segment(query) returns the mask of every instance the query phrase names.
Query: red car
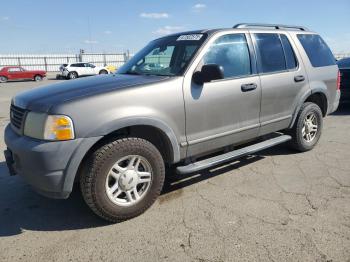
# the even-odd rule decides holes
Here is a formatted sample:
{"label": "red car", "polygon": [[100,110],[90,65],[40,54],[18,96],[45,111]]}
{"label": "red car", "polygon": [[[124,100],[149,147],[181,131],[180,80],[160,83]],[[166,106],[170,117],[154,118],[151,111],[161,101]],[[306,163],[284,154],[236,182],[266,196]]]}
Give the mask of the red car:
{"label": "red car", "polygon": [[45,76],[46,78],[46,71],[38,70],[27,70],[21,67],[16,66],[12,66],[10,67],[3,67],[0,71],[0,82],[6,82],[9,80],[25,80],[30,79],[36,81],[41,81]]}

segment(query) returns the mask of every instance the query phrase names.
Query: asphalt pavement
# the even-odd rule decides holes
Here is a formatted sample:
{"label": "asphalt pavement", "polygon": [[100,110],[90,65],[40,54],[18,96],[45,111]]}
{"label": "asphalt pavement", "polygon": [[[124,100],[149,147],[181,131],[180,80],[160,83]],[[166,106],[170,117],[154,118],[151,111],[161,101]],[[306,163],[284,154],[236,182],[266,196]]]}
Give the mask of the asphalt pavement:
{"label": "asphalt pavement", "polygon": [[[18,176],[10,177],[2,153],[0,157],[0,261],[205,261],[350,261],[350,108],[342,107],[339,111],[324,120],[324,130],[320,141],[314,150],[304,153],[297,153],[282,145],[210,170],[185,176],[168,171],[164,193],[146,213],[134,219],[116,224],[110,224],[96,217],[88,208],[82,198],[78,187],[75,188],[70,198],[66,200],[52,200],[38,195]],[[3,139],[4,126],[8,123],[8,114],[11,97],[19,92],[58,81],[50,79],[39,83],[30,81],[0,84],[0,152],[6,148]]]}

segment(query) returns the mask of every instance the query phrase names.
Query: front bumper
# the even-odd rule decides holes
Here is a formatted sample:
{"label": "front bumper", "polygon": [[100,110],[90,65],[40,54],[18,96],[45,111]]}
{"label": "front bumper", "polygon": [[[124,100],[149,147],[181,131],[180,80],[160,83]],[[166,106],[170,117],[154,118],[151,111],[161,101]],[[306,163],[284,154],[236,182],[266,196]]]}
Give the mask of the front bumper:
{"label": "front bumper", "polygon": [[38,140],[16,134],[8,124],[5,130],[5,142],[8,148],[5,154],[6,160],[11,174],[17,174],[24,178],[37,192],[48,197],[55,198],[67,198],[72,190],[74,179],[82,159],[94,143],[100,139],[96,137],[92,138],[83,138],[66,141],[50,142]]}

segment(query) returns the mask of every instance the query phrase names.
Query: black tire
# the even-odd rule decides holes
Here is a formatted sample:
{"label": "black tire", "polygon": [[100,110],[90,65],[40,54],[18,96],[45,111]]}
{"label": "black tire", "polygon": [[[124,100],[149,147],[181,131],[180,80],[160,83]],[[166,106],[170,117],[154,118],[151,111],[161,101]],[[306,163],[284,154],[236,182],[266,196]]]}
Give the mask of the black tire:
{"label": "black tire", "polygon": [[0,76],[0,83],[4,83],[8,81],[7,77],[3,76]]}
{"label": "black tire", "polygon": [[[99,216],[104,219],[111,222],[116,222],[126,220],[138,216],[147,210],[155,201],[160,194],[164,183],[165,173],[164,161],[158,149],[152,144],[144,139],[136,138],[123,138],[106,144],[99,148],[91,155],[82,169],[80,180],[81,189],[83,197],[88,206]],[[147,191],[139,201],[130,206],[121,206],[112,202],[108,196],[106,190],[106,182],[109,172],[117,160],[129,155],[138,155],[147,159],[152,169],[152,180]]]}
{"label": "black tire", "polygon": [[106,70],[101,70],[100,69],[99,74],[108,74],[108,71]]}
{"label": "black tire", "polygon": [[[323,117],[322,112],[319,106],[314,103],[310,102],[305,102],[302,106],[299,112],[295,123],[292,129],[288,133],[293,137],[289,144],[294,149],[298,151],[303,152],[308,151],[314,148],[314,147],[318,142],[320,138],[322,132],[323,122]],[[312,140],[308,141],[303,135],[304,122],[305,118],[314,113],[315,118],[317,122],[317,130]]]}
{"label": "black tire", "polygon": [[70,72],[68,75],[68,79],[74,79],[78,78],[78,74],[75,72]]}
{"label": "black tire", "polygon": [[44,78],[40,75],[35,75],[34,77],[34,81],[39,82],[37,81],[42,81],[43,79]]}

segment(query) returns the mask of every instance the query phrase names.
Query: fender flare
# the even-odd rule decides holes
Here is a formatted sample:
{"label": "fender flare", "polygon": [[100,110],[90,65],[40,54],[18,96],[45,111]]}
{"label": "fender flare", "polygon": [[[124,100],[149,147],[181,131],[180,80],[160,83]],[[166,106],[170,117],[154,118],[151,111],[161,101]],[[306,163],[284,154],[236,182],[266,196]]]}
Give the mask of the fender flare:
{"label": "fender flare", "polygon": [[89,137],[94,136],[105,136],[115,131],[123,128],[128,127],[139,125],[143,125],[155,127],[164,133],[170,142],[172,148],[173,156],[173,162],[178,162],[180,159],[180,149],[178,140],[176,135],[174,131],[168,124],[163,121],[159,119],[147,117],[126,117],[128,118],[116,119],[106,124],[93,131],[92,133],[88,135]]}
{"label": "fender flare", "polygon": [[80,165],[83,159],[86,155],[89,150],[99,141],[109,134],[120,129],[127,127],[139,125],[145,125],[154,127],[158,129],[164,133],[170,141],[172,149],[173,154],[172,159],[174,163],[180,161],[180,149],[178,141],[174,132],[167,124],[160,120],[151,118],[143,117],[137,117],[133,118],[129,118],[119,119],[114,120],[103,126],[95,130],[91,133],[85,138],[80,138],[83,140],[73,154],[70,160],[67,168],[65,172],[65,177],[63,185],[63,191],[69,194],[72,190],[75,179]]}
{"label": "fender flare", "polygon": [[321,93],[325,95],[327,100],[327,110],[328,112],[329,104],[328,105],[329,98],[327,93],[327,89],[322,87],[317,87],[310,90],[309,90],[301,96],[300,103],[298,103],[293,113],[292,121],[289,127],[290,128],[292,128],[295,122],[301,107],[307,99],[307,98],[313,94],[317,93]]}

